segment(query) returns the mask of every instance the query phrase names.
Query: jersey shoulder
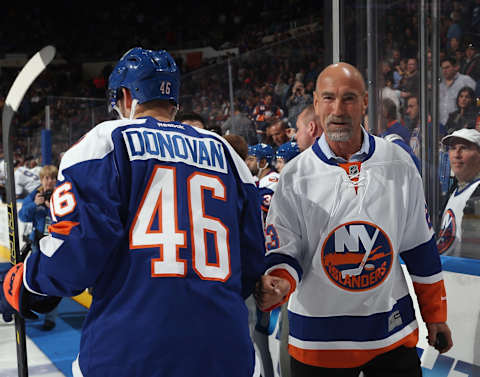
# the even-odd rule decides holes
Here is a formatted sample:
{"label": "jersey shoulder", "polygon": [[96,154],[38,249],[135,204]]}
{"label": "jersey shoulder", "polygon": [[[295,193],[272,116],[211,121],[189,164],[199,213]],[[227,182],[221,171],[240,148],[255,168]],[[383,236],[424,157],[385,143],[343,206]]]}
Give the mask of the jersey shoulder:
{"label": "jersey shoulder", "polygon": [[137,125],[145,123],[146,119],[136,119],[132,120],[124,119],[119,120],[112,120],[103,122],[99,124],[92,129],[79,139],[80,140],[66,151],[60,163],[58,178],[60,181],[64,179],[63,174],[64,170],[76,164],[90,160],[101,159],[104,157],[114,149],[113,137],[112,136],[114,131],[119,128],[131,125]]}

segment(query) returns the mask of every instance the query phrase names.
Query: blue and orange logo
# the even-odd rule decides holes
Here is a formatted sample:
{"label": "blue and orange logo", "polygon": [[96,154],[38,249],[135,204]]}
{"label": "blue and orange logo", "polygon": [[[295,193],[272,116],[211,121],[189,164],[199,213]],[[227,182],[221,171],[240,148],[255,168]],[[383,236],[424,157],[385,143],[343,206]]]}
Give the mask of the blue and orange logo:
{"label": "blue and orange logo", "polygon": [[354,221],[336,227],[327,237],[322,247],[322,264],[327,275],[334,284],[343,289],[350,291],[363,291],[371,289],[381,284],[389,274],[393,261],[393,250],[390,239],[382,229],[374,224],[362,221]]}
{"label": "blue and orange logo", "polygon": [[442,218],[441,228],[438,234],[437,243],[437,247],[440,254],[441,254],[448,250],[454,241],[456,234],[456,220],[454,212],[450,209],[448,209]]}

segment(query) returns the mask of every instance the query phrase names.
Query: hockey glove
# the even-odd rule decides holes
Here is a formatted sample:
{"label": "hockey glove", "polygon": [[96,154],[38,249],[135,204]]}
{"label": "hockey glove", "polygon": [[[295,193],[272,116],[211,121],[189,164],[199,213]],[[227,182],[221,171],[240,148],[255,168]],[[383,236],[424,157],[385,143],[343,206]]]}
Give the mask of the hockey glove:
{"label": "hockey glove", "polygon": [[61,297],[45,296],[38,295],[28,291],[23,284],[23,263],[19,263],[11,268],[6,274],[0,277],[0,310],[6,322],[10,322],[15,311],[19,313],[22,317],[30,319],[35,319],[39,317],[33,312],[44,313],[50,312],[60,303]]}

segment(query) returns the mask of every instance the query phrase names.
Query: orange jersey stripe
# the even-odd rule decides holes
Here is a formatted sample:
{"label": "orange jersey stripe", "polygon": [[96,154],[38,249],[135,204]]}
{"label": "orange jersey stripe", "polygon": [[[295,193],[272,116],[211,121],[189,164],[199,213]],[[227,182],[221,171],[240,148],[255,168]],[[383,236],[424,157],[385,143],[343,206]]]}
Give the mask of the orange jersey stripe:
{"label": "orange jersey stripe", "polygon": [[447,303],[445,287],[443,280],[430,284],[428,284],[413,282],[413,286],[418,299],[420,309],[423,319],[427,323],[433,323],[446,322],[447,318]]}
{"label": "orange jersey stripe", "polygon": [[79,222],[65,221],[61,221],[59,222],[49,226],[48,229],[50,233],[55,233],[65,235],[69,235],[73,227],[79,225]]}
{"label": "orange jersey stripe", "polygon": [[418,329],[415,329],[414,331],[402,339],[391,345],[380,349],[360,350],[304,350],[289,344],[288,349],[291,356],[302,363],[318,367],[337,368],[354,368],[365,364],[377,356],[403,345],[404,346],[414,348],[418,341]]}
{"label": "orange jersey stripe", "polygon": [[286,302],[287,302],[291,294],[296,288],[296,282],[295,280],[286,269],[277,269],[270,272],[269,275],[279,277],[289,281],[290,285],[290,290],[288,293],[281,302],[265,310],[267,312],[272,310],[282,305]]}

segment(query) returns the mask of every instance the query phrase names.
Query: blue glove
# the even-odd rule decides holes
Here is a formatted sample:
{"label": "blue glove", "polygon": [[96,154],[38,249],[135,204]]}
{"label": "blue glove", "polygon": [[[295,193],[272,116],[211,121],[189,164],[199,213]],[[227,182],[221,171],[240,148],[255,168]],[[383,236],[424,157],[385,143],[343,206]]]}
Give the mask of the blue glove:
{"label": "blue glove", "polygon": [[25,289],[23,282],[23,263],[18,263],[0,277],[0,311],[5,321],[10,322],[14,313],[18,312],[23,318],[34,319],[39,317],[33,312],[46,313],[54,309],[59,303],[62,298],[51,296],[43,296],[32,293]]}

